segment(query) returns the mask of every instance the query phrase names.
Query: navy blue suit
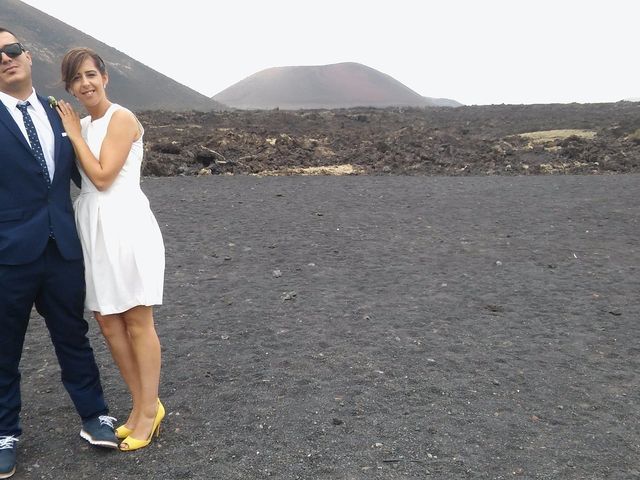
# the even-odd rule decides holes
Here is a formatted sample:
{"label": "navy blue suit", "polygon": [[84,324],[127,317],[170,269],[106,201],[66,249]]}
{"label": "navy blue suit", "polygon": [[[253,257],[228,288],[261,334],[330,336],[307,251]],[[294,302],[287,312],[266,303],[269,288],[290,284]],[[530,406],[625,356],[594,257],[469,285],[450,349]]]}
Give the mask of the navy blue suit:
{"label": "navy blue suit", "polygon": [[0,435],[20,435],[19,414],[21,406],[18,367],[30,315],[33,305],[46,321],[61,369],[62,380],[82,420],[107,413],[97,366],[87,335],[88,325],[84,318],[84,272],[81,247],[76,230],[70,194],[70,178],[78,176],[72,144],[63,133],[62,123],[56,111],[50,107],[44,97],[39,97],[47,112],[55,137],[55,172],[50,188],[41,166],[34,156],[28,143],[4,104],[0,101]]}

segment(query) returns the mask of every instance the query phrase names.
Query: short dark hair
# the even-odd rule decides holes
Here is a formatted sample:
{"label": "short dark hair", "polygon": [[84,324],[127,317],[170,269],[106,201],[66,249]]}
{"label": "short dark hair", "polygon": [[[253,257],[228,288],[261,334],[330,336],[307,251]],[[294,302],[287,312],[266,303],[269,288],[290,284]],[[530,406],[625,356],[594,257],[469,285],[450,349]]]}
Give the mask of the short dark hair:
{"label": "short dark hair", "polygon": [[0,26],[0,33],[5,32],[10,34],[16,38],[16,40],[18,40],[17,36],[11,31],[6,28]]}
{"label": "short dark hair", "polygon": [[104,62],[100,56],[94,51],[88,48],[81,47],[77,48],[73,48],[66,53],[62,61],[61,68],[62,81],[65,85],[65,89],[69,92],[70,87],[74,77],[80,68],[81,64],[88,58],[91,58],[94,62],[95,66],[102,75],[106,75],[106,67]]}

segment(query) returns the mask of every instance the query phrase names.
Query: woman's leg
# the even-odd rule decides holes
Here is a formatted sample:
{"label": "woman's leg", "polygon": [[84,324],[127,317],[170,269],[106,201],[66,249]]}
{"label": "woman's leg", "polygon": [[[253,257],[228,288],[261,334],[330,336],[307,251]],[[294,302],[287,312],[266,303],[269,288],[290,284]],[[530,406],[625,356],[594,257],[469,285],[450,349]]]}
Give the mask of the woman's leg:
{"label": "woman's leg", "polygon": [[116,364],[132,396],[132,408],[128,418],[125,424],[127,428],[131,429],[135,428],[137,417],[139,414],[139,401],[141,393],[141,384],[139,376],[139,370],[125,321],[122,314],[103,315],[97,312],[93,312],[98,323]]}
{"label": "woman's leg", "polygon": [[139,389],[134,400],[138,413],[134,430],[130,436],[140,440],[146,440],[150,435],[158,406],[158,394],[161,364],[161,348],[154,324],[152,306],[138,306],[120,314],[124,320],[137,370],[135,375],[139,383]]}

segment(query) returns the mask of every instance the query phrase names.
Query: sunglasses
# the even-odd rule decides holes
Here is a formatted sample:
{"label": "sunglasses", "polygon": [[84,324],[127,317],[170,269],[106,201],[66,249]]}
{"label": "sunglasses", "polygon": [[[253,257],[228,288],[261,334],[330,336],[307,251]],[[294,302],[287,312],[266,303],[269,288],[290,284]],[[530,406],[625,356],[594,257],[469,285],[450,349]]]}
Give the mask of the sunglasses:
{"label": "sunglasses", "polygon": [[22,44],[18,43],[12,43],[6,45],[0,49],[0,60],[2,53],[6,54],[10,58],[15,58],[22,54],[25,50]]}

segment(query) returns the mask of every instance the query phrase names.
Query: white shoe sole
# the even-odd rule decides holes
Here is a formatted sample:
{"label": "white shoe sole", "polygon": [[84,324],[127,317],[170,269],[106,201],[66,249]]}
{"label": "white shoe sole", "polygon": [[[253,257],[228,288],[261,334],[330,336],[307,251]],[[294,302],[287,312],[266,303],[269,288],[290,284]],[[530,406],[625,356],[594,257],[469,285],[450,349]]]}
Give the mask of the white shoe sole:
{"label": "white shoe sole", "polygon": [[15,466],[10,472],[4,473],[0,473],[0,479],[4,479],[9,478],[15,474],[16,470]]}
{"label": "white shoe sole", "polygon": [[118,443],[116,442],[94,440],[92,436],[85,431],[81,429],[80,436],[91,444],[97,446],[108,448],[118,449]]}

